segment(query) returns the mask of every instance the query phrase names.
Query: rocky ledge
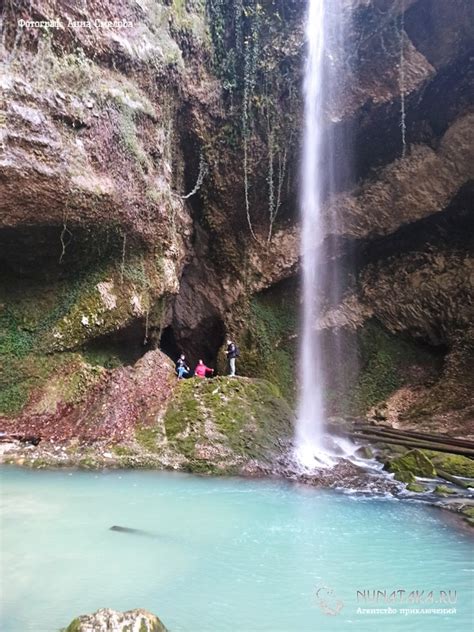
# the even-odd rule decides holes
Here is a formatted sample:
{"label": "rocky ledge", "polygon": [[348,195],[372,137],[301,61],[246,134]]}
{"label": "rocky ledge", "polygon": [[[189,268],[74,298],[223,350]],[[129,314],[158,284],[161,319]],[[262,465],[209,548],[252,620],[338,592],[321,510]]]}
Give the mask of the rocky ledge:
{"label": "rocky ledge", "polygon": [[[241,474],[246,475],[277,472],[282,469],[290,444],[292,432],[292,411],[276,387],[266,380],[257,379],[221,377],[203,380],[198,378],[176,381],[171,375],[171,367],[167,365],[169,376],[167,397],[148,380],[149,391],[143,373],[125,375],[120,383],[113,379],[111,384],[102,387],[104,401],[97,410],[114,410],[114,421],[120,420],[121,434],[108,432],[108,424],[93,422],[87,402],[67,415],[49,418],[25,419],[23,424],[11,425],[8,436],[20,436],[33,439],[26,444],[19,441],[3,444],[3,462],[37,467],[59,466],[92,468],[109,467],[134,467],[181,470],[214,474]],[[143,387],[142,408],[134,408],[132,416],[126,405],[131,398],[126,382],[141,378]],[[94,427],[95,433],[85,434],[79,441],[75,421],[89,419],[88,429]],[[87,427],[84,420],[80,427]],[[98,399],[94,397],[94,409]]]}

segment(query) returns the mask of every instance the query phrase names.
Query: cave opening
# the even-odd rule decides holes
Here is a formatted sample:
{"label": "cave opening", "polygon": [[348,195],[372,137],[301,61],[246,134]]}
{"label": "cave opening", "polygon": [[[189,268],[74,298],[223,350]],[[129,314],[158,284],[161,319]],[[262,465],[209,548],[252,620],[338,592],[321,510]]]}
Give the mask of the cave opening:
{"label": "cave opening", "polygon": [[162,352],[166,354],[175,363],[178,357],[182,352],[181,348],[176,339],[172,326],[167,326],[163,331],[161,336],[159,345]]}
{"label": "cave opening", "polygon": [[103,366],[104,368],[113,369],[122,366],[132,366],[146,353],[151,350],[152,346],[150,340],[145,337],[146,329],[145,318],[135,320],[125,327],[117,331],[109,333],[91,340],[81,347],[80,352],[90,364]]}
{"label": "cave opening", "polygon": [[218,353],[224,343],[226,329],[223,320],[217,316],[210,316],[200,321],[199,323],[193,330],[184,332],[179,329],[174,323],[163,330],[160,340],[160,349],[175,362],[181,353],[185,354],[188,365],[193,369],[201,358],[207,366],[217,370],[218,364]]}

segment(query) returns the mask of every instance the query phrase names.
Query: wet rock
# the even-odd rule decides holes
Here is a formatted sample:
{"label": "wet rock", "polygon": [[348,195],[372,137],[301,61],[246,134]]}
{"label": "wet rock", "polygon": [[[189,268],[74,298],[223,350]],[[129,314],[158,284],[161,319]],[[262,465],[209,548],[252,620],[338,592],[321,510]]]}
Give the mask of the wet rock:
{"label": "wet rock", "polygon": [[410,482],[409,484],[408,482],[406,489],[411,492],[418,493],[422,493],[426,491],[426,487],[423,485],[419,483],[415,482]]}
{"label": "wet rock", "polygon": [[[163,414],[175,384],[173,366],[168,357],[158,350],[148,352],[133,366],[120,367],[112,371],[100,369],[92,382],[88,378],[91,370],[98,368],[87,366],[85,374],[77,370],[71,375],[77,396],[71,398],[71,386],[69,380],[64,383],[64,371],[51,377],[45,391],[16,418],[0,417],[1,426],[8,431],[23,434],[33,434],[41,438],[47,447],[46,441],[63,442],[77,438],[84,444],[106,439],[113,443],[123,441],[133,436],[137,425],[148,423]],[[81,457],[81,464],[88,468],[105,459],[98,452],[93,459]],[[68,405],[64,407],[64,400],[68,401]],[[84,370],[84,363],[79,366]]]}
{"label": "wet rock", "polygon": [[157,616],[143,609],[138,609],[122,612],[104,608],[99,610],[92,614],[88,615],[82,615],[73,620],[63,632],[128,632],[132,630],[136,630],[140,632],[167,632],[167,629]]}
{"label": "wet rock", "polygon": [[445,453],[433,452],[429,452],[425,451],[436,468],[451,475],[456,476],[474,479],[474,460],[463,456]]}
{"label": "wet rock", "polygon": [[174,453],[181,456],[182,468],[197,472],[226,473],[238,473],[277,469],[276,462],[286,452],[292,432],[292,411],[275,386],[264,380],[220,377],[206,380],[190,379],[179,383],[163,419],[156,424],[141,428],[136,437],[143,447],[156,453]]}
{"label": "wet rock", "polygon": [[474,527],[474,506],[466,506],[468,507],[464,507],[461,509],[461,513],[469,524]]}
{"label": "wet rock", "polygon": [[403,471],[399,471],[395,472],[394,477],[397,480],[401,482],[409,484],[413,484],[416,482],[416,478],[413,474],[413,473],[407,470],[401,470]]}
{"label": "wet rock", "polygon": [[409,451],[402,455],[391,459],[385,466],[388,471],[395,473],[396,478],[405,482],[414,482],[414,477],[417,476],[421,477],[432,478],[436,476],[436,471],[430,459],[420,450],[415,449]]}
{"label": "wet rock", "polygon": [[445,485],[437,485],[434,490],[435,493],[439,495],[444,496],[453,494],[457,494],[454,490],[450,488]]}
{"label": "wet rock", "polygon": [[366,459],[372,459],[374,456],[373,450],[368,446],[361,446],[356,450],[355,455],[361,458]]}

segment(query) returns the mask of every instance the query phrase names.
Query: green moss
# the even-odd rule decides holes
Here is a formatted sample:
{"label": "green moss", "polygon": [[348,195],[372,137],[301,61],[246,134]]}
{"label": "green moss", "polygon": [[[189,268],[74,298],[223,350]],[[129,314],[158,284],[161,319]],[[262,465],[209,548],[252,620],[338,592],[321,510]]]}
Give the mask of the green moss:
{"label": "green moss", "polygon": [[296,349],[295,343],[298,317],[294,294],[286,288],[277,288],[254,297],[243,309],[242,319],[246,321],[246,325],[239,336],[238,341],[241,353],[238,363],[238,372],[243,375],[265,379],[277,385],[285,398],[290,402],[294,402],[296,397],[295,387]]}
{"label": "green moss", "polygon": [[444,496],[453,494],[457,493],[455,491],[449,488],[445,485],[437,485],[434,490],[435,493]]}
{"label": "green moss", "polygon": [[197,399],[194,398],[194,393],[199,387],[199,383],[195,380],[181,381],[178,387],[178,396],[174,398],[167,412],[164,420],[167,438],[172,440],[179,434],[184,432],[187,428],[189,424],[193,425],[196,421],[203,421],[204,417],[203,413],[199,409]]}
{"label": "green moss", "polygon": [[[214,446],[227,446],[237,456],[248,458],[265,458],[277,445],[278,439],[283,439],[290,434],[291,412],[288,406],[282,398],[278,388],[264,380],[258,380],[223,378],[216,378],[211,380],[188,380],[181,382],[164,418],[164,422],[167,438],[177,451],[185,455],[190,461],[189,467],[194,471],[211,471],[214,467],[212,462],[197,458],[195,448],[198,443]],[[211,423],[213,431],[206,426]]]}
{"label": "green moss", "polygon": [[397,480],[401,482],[409,484],[413,484],[416,482],[416,478],[411,472],[403,470],[395,472],[394,477]]}
{"label": "green moss", "polygon": [[140,139],[137,127],[137,112],[122,102],[116,102],[117,111],[119,112],[119,141],[122,148],[129,156],[135,160],[138,167],[146,172],[150,169],[151,165],[150,159],[144,149]]}
{"label": "green moss", "polygon": [[17,358],[24,357],[32,348],[34,338],[31,331],[27,331],[19,319],[15,317],[11,310],[4,307],[0,314],[0,356],[12,356]]}
{"label": "green moss", "polygon": [[94,366],[100,366],[110,370],[122,366],[124,364],[121,358],[116,354],[114,350],[109,350],[100,348],[89,347],[81,351],[81,352],[85,360],[90,364]]}
{"label": "green moss", "polygon": [[81,632],[82,628],[80,617],[77,617],[72,621],[64,631],[65,632]]}
{"label": "green moss", "polygon": [[141,426],[136,429],[135,433],[135,437],[137,441],[142,447],[151,452],[155,452],[159,451],[158,446],[158,439],[160,436],[160,429],[156,427]]}
{"label": "green moss", "polygon": [[114,445],[110,448],[112,452],[118,456],[131,456],[135,453],[134,452],[129,446],[117,444],[118,445]]}
{"label": "green moss", "polygon": [[416,493],[422,493],[426,491],[426,487],[416,482],[412,482],[407,485],[406,489],[409,491]]}
{"label": "green moss", "polygon": [[[427,477],[436,477],[436,471],[430,459],[421,451],[417,449],[413,449],[400,456],[394,458],[389,461],[386,468],[391,472],[395,473],[395,477],[399,480],[405,480],[399,476],[402,476],[409,474],[414,476]],[[408,475],[406,482],[413,482]]]}
{"label": "green moss", "polygon": [[[162,265],[159,248],[155,254],[135,250],[133,256],[127,256],[122,270],[122,254],[123,238],[113,225],[100,238],[102,253],[97,250],[97,244],[88,242],[88,233],[80,233],[84,243],[84,268],[78,269],[69,266],[48,269],[43,277],[36,279],[33,271],[31,277],[21,278],[6,274],[0,282],[0,414],[12,415],[21,411],[28,402],[33,391],[42,388],[53,374],[70,365],[72,358],[65,350],[88,346],[83,352],[85,360],[91,364],[111,369],[126,363],[129,359],[117,354],[117,347],[90,344],[91,339],[99,338],[124,326],[135,316],[130,301],[131,294],[139,294],[144,310],[151,301],[151,292],[159,288],[162,280]],[[76,377],[70,376],[61,382],[67,401],[78,401],[98,375],[82,367]],[[116,297],[116,307],[109,309],[102,299],[97,284],[106,280],[113,283],[111,291]],[[153,318],[161,318],[163,302],[158,300],[150,310],[149,323],[153,325]]]}
{"label": "green moss", "polygon": [[18,384],[13,384],[0,390],[0,414],[4,414],[9,415],[20,411],[24,406],[28,400],[28,390],[23,383]]}
{"label": "green moss", "polygon": [[423,450],[424,454],[432,461],[436,468],[454,476],[457,476],[474,479],[474,460],[468,457],[446,453],[442,453],[433,451]]}
{"label": "green moss", "polygon": [[376,404],[383,401],[397,389],[407,382],[409,378],[408,369],[412,366],[432,366],[435,361],[433,354],[416,344],[411,343],[391,334],[385,330],[375,321],[370,321],[359,332],[357,341],[359,360],[359,378],[353,388],[353,392],[348,401],[348,412],[364,413],[370,408]]}
{"label": "green moss", "polygon": [[20,412],[29,400],[31,393],[45,384],[54,372],[58,370],[68,362],[69,357],[50,358],[33,354],[29,354],[22,357],[13,357],[9,355],[3,356],[0,366],[0,414],[11,415]]}

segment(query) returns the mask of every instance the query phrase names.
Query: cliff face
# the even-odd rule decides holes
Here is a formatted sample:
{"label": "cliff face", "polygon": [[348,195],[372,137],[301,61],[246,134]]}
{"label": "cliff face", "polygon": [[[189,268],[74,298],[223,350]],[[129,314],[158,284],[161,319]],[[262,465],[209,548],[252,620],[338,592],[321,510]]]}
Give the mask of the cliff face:
{"label": "cliff face", "polygon": [[[304,2],[271,0],[222,3],[212,0],[117,2],[72,3],[40,1],[10,4],[4,11],[0,180],[0,352],[0,415],[4,424],[56,424],[69,415],[68,427],[80,428],[86,419],[103,420],[97,400],[107,408],[116,390],[124,393],[119,409],[138,423],[149,408],[158,415],[167,396],[150,375],[167,376],[152,348],[159,346],[172,357],[182,347],[191,359],[215,363],[227,330],[237,337],[242,350],[241,371],[278,382],[286,397],[293,400],[298,298],[298,160],[300,148]],[[329,256],[338,258],[340,294],[335,298],[327,287],[327,309],[317,326],[326,341],[339,340],[347,361],[332,381],[333,413],[379,415],[391,421],[450,427],[466,435],[472,415],[473,184],[472,2],[348,0],[342,16],[349,36],[334,64],[345,68],[345,78],[329,106],[327,128],[342,153],[349,137],[355,152],[350,169],[341,167],[334,196],[326,200],[328,220],[324,242]],[[128,20],[128,28],[68,28],[68,20]],[[17,19],[41,20],[61,17],[61,29],[20,28]],[[118,419],[107,419],[103,434],[121,426]],[[140,383],[161,394],[156,402]]]}

